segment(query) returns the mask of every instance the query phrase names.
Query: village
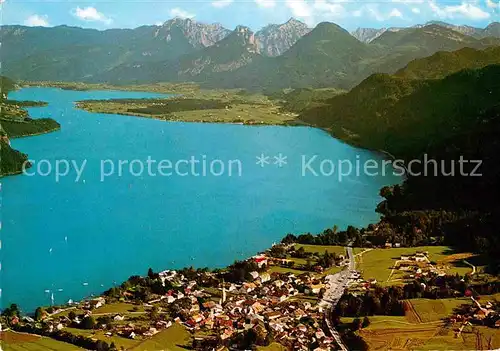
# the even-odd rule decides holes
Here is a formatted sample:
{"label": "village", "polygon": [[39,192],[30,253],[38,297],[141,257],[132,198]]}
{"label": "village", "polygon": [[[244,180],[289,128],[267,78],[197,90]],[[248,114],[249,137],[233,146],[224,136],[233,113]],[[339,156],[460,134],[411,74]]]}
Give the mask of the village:
{"label": "village", "polygon": [[[361,297],[371,292],[380,291],[380,282],[373,278],[365,279],[362,272],[355,270],[355,262],[371,248],[354,250],[349,248],[330,246],[323,254],[318,251],[324,247],[279,244],[262,253],[218,271],[188,268],[180,270],[167,270],[157,273],[150,269],[145,277],[134,276],[120,286],[112,288],[99,297],[90,298],[74,304],[37,310],[34,316],[19,316],[14,314],[9,323],[13,330],[47,336],[86,348],[99,350],[146,349],[149,341],[172,336],[174,332],[186,335],[183,346],[200,350],[236,348],[266,347],[277,344],[290,350],[329,350],[344,349],[341,338],[332,322],[332,312],[338,302],[348,294]],[[427,249],[392,257],[393,265],[388,279],[393,276],[402,283],[416,282],[422,292],[429,290],[424,281],[435,285],[434,279],[450,277],[432,261]],[[496,303],[489,301],[481,305],[479,296],[470,293],[471,303],[464,305],[462,310],[451,315],[447,321],[454,329],[457,337],[471,325],[477,324],[500,328],[500,318]]]}
{"label": "village", "polygon": [[[218,348],[244,342],[248,334],[256,335],[252,342],[264,346],[274,342],[296,350],[309,350],[313,344],[315,350],[335,350],[335,342],[325,326],[325,309],[319,302],[332,283],[323,272],[322,266],[314,265],[299,273],[273,272],[272,267],[289,267],[291,259],[275,258],[264,253],[253,257],[246,261],[254,270],[247,272],[245,281],[240,283],[221,280],[220,274],[207,271],[192,271],[189,278],[179,271],[167,270],[157,273],[150,272],[146,282],[135,277],[135,282],[120,288],[112,289],[102,296],[84,301],[76,305],[52,309],[50,314],[45,310],[42,316],[13,318],[11,324],[25,330],[41,329],[45,335],[56,335],[66,333],[80,334],[79,330],[101,331],[95,335],[87,334],[94,342],[104,341],[111,345],[109,349],[124,347],[128,342],[121,344],[122,339],[138,341],[150,338],[175,324],[181,325],[193,335],[193,346],[200,349],[208,345]],[[146,301],[137,301],[137,291],[159,283],[165,290],[164,294],[150,293]],[[118,303],[129,308],[117,313],[108,312],[107,306],[116,306]],[[349,263],[342,254],[334,261],[344,266]],[[200,282],[211,282],[209,287],[201,286]],[[300,268],[295,266],[294,271]]]}

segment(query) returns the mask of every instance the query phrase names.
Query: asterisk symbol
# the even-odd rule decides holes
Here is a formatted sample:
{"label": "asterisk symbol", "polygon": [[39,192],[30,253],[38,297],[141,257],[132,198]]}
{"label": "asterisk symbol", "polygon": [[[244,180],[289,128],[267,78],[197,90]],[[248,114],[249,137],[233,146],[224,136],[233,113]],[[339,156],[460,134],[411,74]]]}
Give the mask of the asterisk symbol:
{"label": "asterisk symbol", "polygon": [[260,167],[264,167],[267,164],[269,164],[269,156],[266,156],[262,153],[261,155],[256,157],[257,159],[257,160],[256,164],[262,166]]}
{"label": "asterisk symbol", "polygon": [[287,164],[287,156],[283,156],[280,152],[278,155],[279,156],[274,156],[275,162],[274,160],[274,164],[276,164],[281,168],[282,166]]}

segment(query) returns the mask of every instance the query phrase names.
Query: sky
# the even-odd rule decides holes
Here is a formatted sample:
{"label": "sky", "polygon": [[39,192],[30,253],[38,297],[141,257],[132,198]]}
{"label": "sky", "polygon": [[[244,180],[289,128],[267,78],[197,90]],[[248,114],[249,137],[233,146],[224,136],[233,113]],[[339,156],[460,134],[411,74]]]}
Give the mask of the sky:
{"label": "sky", "polygon": [[197,21],[207,23],[221,23],[224,27],[232,29],[238,25],[245,25],[256,31],[270,23],[282,23],[293,17],[306,23],[312,27],[318,23],[326,21],[336,23],[349,30],[353,30],[359,27],[373,27],[373,28],[410,26],[436,20],[457,24],[465,24],[483,28],[493,21],[500,21],[500,0],[384,0],[380,1],[368,0],[189,0],[185,1],[163,0],[0,0],[1,24],[18,24],[30,26],[49,26],[66,25],[100,29],[119,28],[133,28],[143,25],[160,24],[174,17],[191,18]]}

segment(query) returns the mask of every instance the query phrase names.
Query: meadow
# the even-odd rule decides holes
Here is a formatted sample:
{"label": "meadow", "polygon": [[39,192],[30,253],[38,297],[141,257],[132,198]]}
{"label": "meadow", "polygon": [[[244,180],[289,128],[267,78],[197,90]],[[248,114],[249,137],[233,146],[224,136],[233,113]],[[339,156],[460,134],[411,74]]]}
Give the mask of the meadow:
{"label": "meadow", "polygon": [[464,263],[463,260],[469,258],[473,254],[455,254],[453,250],[446,246],[423,246],[421,247],[400,248],[380,249],[374,249],[357,256],[357,269],[361,271],[364,279],[375,279],[381,284],[390,285],[394,283],[399,284],[404,282],[402,273],[396,270],[392,271],[395,264],[400,258],[401,255],[412,255],[419,251],[429,251],[429,259],[439,270],[449,274],[455,274],[464,275],[472,272],[472,267]]}
{"label": "meadow", "polygon": [[84,350],[76,346],[49,338],[28,334],[20,333],[9,331],[0,331],[1,349],[4,351],[41,351],[50,350],[65,351]]}

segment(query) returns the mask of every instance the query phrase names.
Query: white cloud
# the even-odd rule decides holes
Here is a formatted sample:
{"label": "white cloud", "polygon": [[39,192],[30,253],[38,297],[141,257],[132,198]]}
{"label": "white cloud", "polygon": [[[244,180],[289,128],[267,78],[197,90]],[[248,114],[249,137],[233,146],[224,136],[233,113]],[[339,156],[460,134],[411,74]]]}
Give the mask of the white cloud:
{"label": "white cloud", "polygon": [[366,5],[362,7],[356,15],[359,15],[356,17],[360,17],[364,12],[367,12],[369,16],[377,21],[386,21],[392,18],[402,18],[404,17],[402,13],[399,9],[395,8],[388,12],[383,12],[379,10],[379,8],[378,4],[369,4],[371,5]]}
{"label": "white cloud", "polygon": [[274,0],[255,0],[255,2],[259,7],[264,8],[271,8],[275,7],[276,3],[276,1]]}
{"label": "white cloud", "polygon": [[388,17],[391,18],[395,17],[399,18],[403,18],[403,15],[400,10],[399,10],[395,8],[393,8],[389,14]]}
{"label": "white cloud", "polygon": [[49,16],[43,15],[41,16],[36,14],[35,15],[29,16],[24,22],[25,25],[28,26],[42,26],[44,27],[49,26],[48,17]]}
{"label": "white cloud", "polygon": [[229,6],[232,2],[233,4],[233,0],[216,0],[211,3],[213,7],[219,8],[223,8]]}
{"label": "white cloud", "polygon": [[486,19],[490,17],[490,13],[489,13],[474,5],[473,4],[464,2],[460,5],[447,6],[440,8],[434,1],[430,1],[429,5],[436,16],[444,19],[448,18],[463,17],[473,20],[479,20]]}
{"label": "white cloud", "polygon": [[81,20],[91,22],[102,22],[107,24],[111,24],[113,20],[109,18],[102,13],[98,11],[97,10],[97,9],[93,7],[89,7],[83,8],[77,7],[75,11],[74,9],[73,15],[75,16]]}
{"label": "white cloud", "polygon": [[295,17],[306,18],[311,18],[312,16],[312,10],[308,3],[307,3],[303,0],[286,0],[286,5],[292,12]]}
{"label": "white cloud", "polygon": [[173,17],[178,17],[183,19],[196,17],[195,16],[195,14],[193,14],[181,9],[182,8],[174,8],[170,10],[169,14]]}
{"label": "white cloud", "polygon": [[391,1],[395,3],[412,4],[419,4],[424,3],[424,0],[393,0]]}
{"label": "white cloud", "polygon": [[500,3],[496,3],[492,0],[486,0],[486,3],[487,7],[495,9],[496,8],[500,7]]}
{"label": "white cloud", "polygon": [[338,3],[326,2],[328,1],[322,0],[316,0],[314,4],[314,10],[316,10],[323,16],[336,16],[334,17],[344,16],[346,13],[344,6]]}
{"label": "white cloud", "polygon": [[354,17],[361,17],[363,13],[363,10],[361,9],[360,9],[353,11],[352,14]]}
{"label": "white cloud", "polygon": [[415,14],[420,14],[421,12],[421,10],[419,8],[415,7],[410,10]]}

